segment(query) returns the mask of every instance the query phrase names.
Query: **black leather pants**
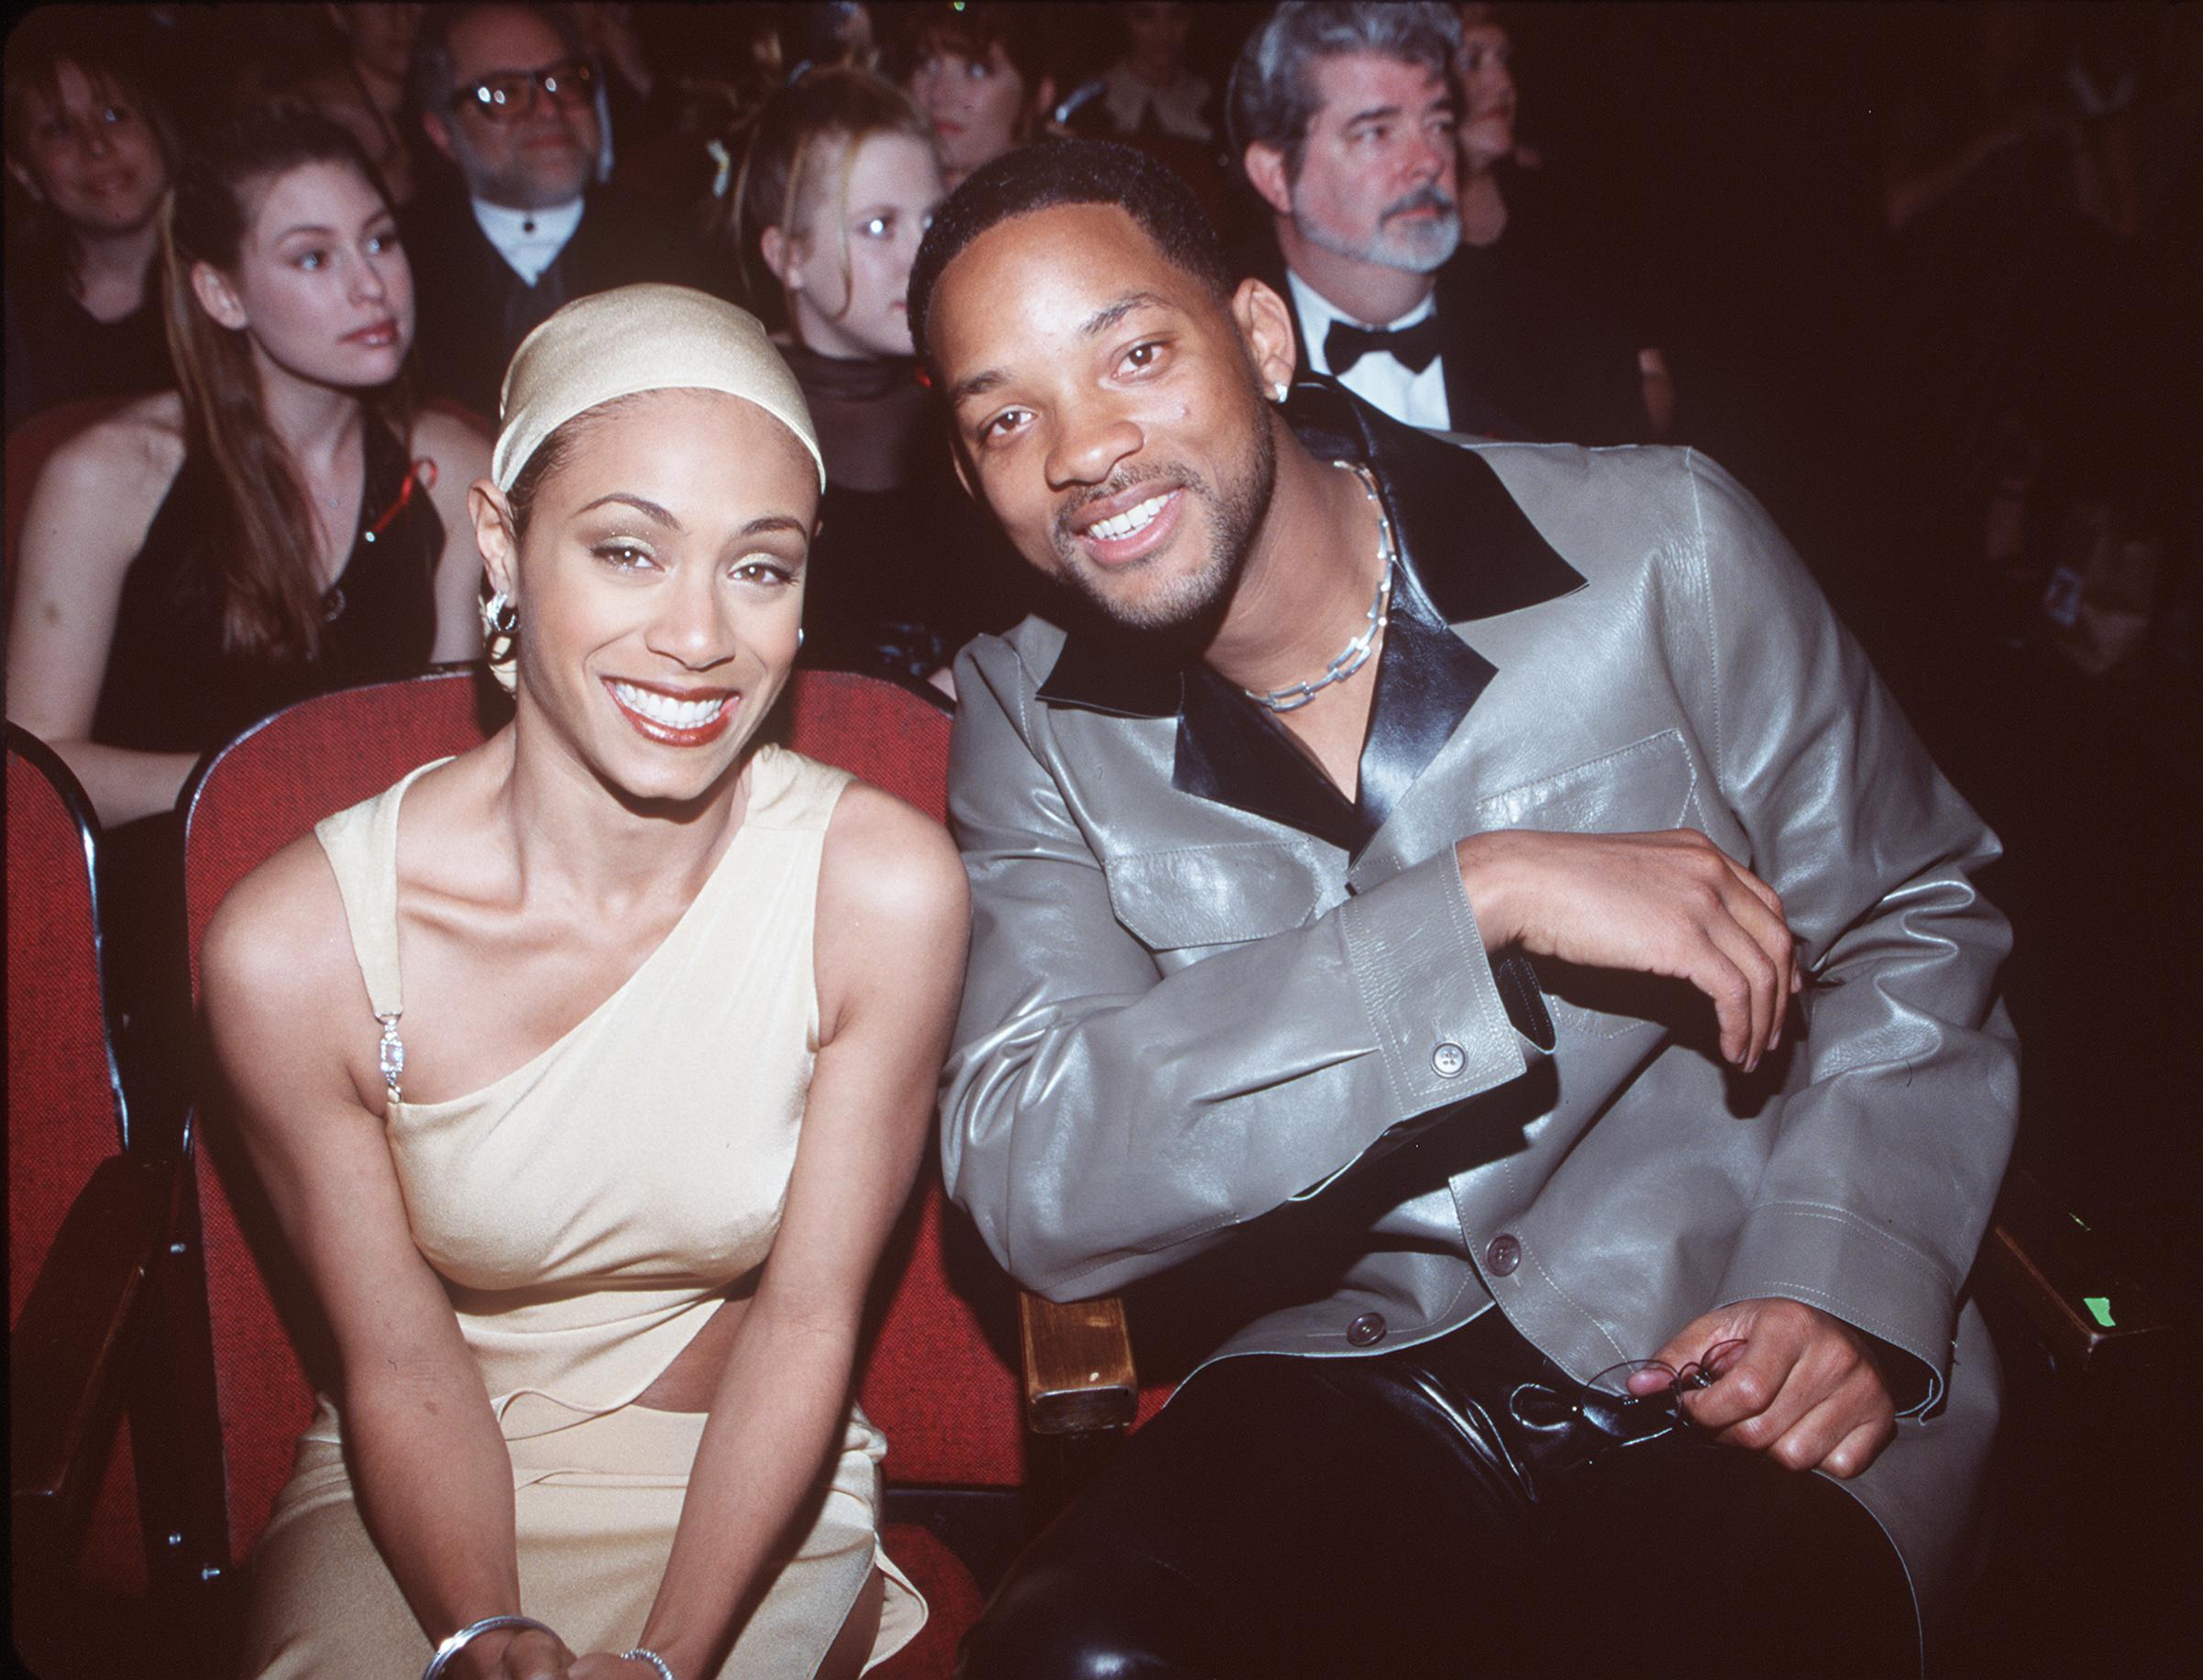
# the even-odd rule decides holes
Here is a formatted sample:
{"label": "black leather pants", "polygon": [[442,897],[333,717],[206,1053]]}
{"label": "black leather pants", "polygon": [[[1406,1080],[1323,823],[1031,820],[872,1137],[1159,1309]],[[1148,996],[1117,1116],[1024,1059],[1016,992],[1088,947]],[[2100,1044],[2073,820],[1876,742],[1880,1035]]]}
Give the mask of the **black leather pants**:
{"label": "black leather pants", "polygon": [[1216,1680],[1498,1675],[1704,1680],[1710,1675],[1913,1676],[1920,1664],[1914,1613],[1903,1566],[1875,1520],[1834,1484],[1681,1430],[1626,1444],[1549,1400],[1578,1389],[1493,1312],[1432,1344],[1361,1359],[1241,1356],[1201,1371],[1019,1559],[964,1642],[957,1673],[966,1680]]}

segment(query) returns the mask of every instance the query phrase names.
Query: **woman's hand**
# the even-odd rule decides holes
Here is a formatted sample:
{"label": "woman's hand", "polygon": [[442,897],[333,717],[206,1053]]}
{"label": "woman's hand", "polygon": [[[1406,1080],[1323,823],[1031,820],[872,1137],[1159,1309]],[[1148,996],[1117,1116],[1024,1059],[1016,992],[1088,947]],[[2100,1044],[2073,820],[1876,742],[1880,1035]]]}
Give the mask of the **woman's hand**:
{"label": "woman's hand", "polygon": [[[449,1671],[468,1680],[571,1680],[584,1675],[570,1649],[555,1634],[530,1629],[498,1630],[477,1636],[455,1656]],[[611,1675],[614,1670],[588,1670],[587,1674]]]}
{"label": "woman's hand", "polygon": [[608,1653],[592,1653],[577,1659],[568,1672],[571,1680],[663,1680],[657,1669],[647,1663]]}

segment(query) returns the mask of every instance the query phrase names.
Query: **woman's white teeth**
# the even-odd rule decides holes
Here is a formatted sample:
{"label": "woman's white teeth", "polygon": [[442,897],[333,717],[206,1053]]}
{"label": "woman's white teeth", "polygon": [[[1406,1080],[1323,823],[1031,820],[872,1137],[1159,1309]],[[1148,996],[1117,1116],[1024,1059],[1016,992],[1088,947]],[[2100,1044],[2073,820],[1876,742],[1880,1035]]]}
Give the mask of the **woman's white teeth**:
{"label": "woman's white teeth", "polygon": [[1143,529],[1155,516],[1168,500],[1172,492],[1166,492],[1143,501],[1121,514],[1098,522],[1090,528],[1090,534],[1103,540],[1117,540]]}
{"label": "woman's white teeth", "polygon": [[675,729],[693,729],[710,722],[725,708],[725,695],[699,700],[684,700],[624,683],[615,682],[611,686],[617,697],[625,706],[655,722]]}

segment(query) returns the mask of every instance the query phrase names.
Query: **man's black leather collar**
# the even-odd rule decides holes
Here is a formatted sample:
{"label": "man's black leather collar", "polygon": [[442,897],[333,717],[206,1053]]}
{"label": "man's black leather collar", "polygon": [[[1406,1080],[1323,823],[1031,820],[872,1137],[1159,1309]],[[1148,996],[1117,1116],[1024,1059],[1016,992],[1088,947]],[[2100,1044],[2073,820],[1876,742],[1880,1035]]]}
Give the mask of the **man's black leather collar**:
{"label": "man's black leather collar", "polygon": [[[1304,446],[1320,459],[1348,459],[1371,467],[1395,533],[1405,579],[1446,623],[1459,624],[1550,600],[1581,587],[1584,580],[1545,540],[1488,465],[1473,453],[1393,420],[1324,376],[1309,374],[1294,385],[1283,412]],[[1162,638],[1084,621],[1069,630],[1063,649],[1039,693],[1043,702],[1129,717],[1162,718],[1184,712],[1187,671],[1180,653]]]}

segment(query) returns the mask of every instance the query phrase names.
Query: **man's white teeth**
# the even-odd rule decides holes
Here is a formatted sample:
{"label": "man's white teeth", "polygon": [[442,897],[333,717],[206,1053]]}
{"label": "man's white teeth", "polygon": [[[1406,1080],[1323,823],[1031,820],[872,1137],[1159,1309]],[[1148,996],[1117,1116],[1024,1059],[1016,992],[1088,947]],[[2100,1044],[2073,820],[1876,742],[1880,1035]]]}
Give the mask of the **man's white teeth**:
{"label": "man's white teeth", "polygon": [[620,702],[646,718],[668,728],[686,730],[701,727],[714,719],[727,704],[725,695],[699,700],[684,700],[617,681],[611,685]]}
{"label": "man's white teeth", "polygon": [[1089,535],[1104,540],[1117,540],[1143,529],[1155,516],[1168,500],[1171,492],[1166,492],[1143,501],[1121,514],[1098,522],[1089,529]]}

